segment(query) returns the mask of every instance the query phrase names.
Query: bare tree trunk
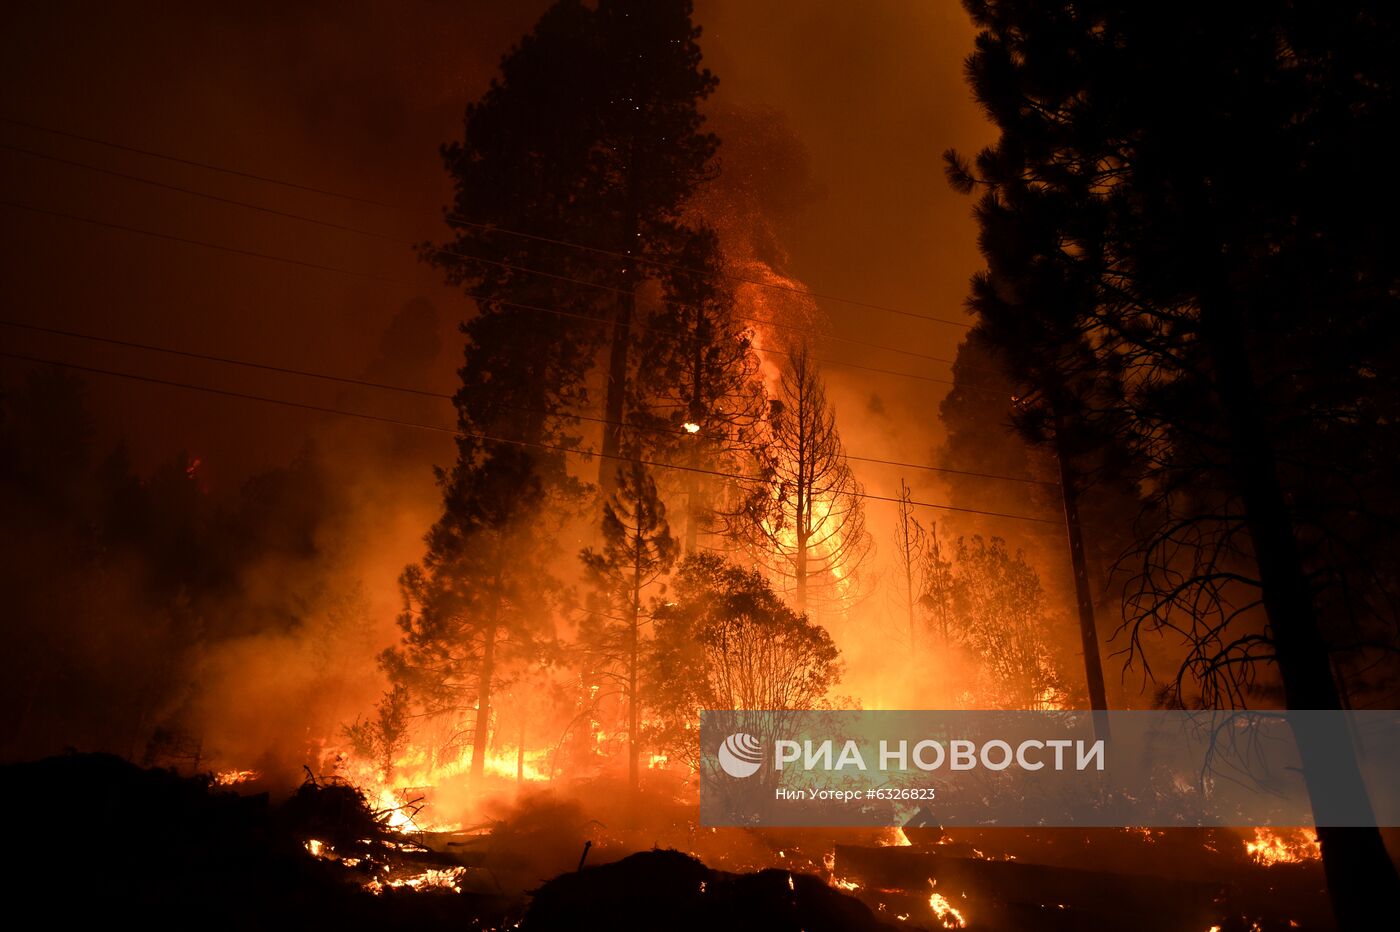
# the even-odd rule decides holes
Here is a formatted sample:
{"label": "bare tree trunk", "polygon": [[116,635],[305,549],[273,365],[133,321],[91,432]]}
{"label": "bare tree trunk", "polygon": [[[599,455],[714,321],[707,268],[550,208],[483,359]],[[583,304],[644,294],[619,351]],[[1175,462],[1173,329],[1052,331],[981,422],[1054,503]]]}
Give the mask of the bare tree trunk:
{"label": "bare tree trunk", "polygon": [[629,630],[629,659],[628,682],[629,719],[628,734],[628,776],[629,788],[634,797],[639,788],[638,732],[639,724],[639,698],[638,694],[640,651],[639,624],[640,604],[640,565],[633,580]]}
{"label": "bare tree trunk", "polygon": [[490,622],[483,632],[482,660],[478,684],[478,703],[472,743],[472,754],[470,778],[473,783],[479,784],[483,778],[489,731],[492,685],[495,661],[494,652],[499,619],[501,596],[501,571],[498,567],[494,581]]}
{"label": "bare tree trunk", "polygon": [[637,761],[637,727],[641,719],[637,693],[638,668],[641,664],[641,634],[638,630],[641,626],[641,560],[645,544],[641,531],[641,517],[637,518],[637,536],[633,543],[634,565],[631,574],[631,596],[630,623],[627,627],[627,785],[635,799],[641,784],[641,776]]}
{"label": "bare tree trunk", "polygon": [[[686,554],[694,554],[697,548],[700,517],[700,497],[701,477],[699,472],[701,435],[688,435],[689,442],[688,461],[691,471],[687,473],[687,517],[684,547]],[[689,415],[690,422],[699,425],[704,424],[706,412],[702,410],[703,348],[706,336],[704,312],[698,301],[695,310],[695,327],[691,357],[691,376],[692,388]]]}
{"label": "bare tree trunk", "polygon": [[[1291,709],[1342,709],[1342,703],[1318,620],[1264,420],[1264,406],[1255,386],[1251,362],[1237,321],[1226,306],[1215,308],[1202,302],[1202,330],[1211,348],[1216,370],[1216,385],[1229,428],[1232,471],[1242,498],[1287,707]],[[1373,927],[1374,918],[1391,910],[1400,882],[1377,827],[1317,826],[1334,914],[1342,931]],[[1368,797],[1348,731],[1294,728],[1305,775],[1328,769],[1332,783],[1352,806]],[[1310,793],[1315,821],[1325,822],[1332,798]]]}
{"label": "bare tree trunk", "polygon": [[491,681],[494,675],[494,656],[496,625],[492,623],[484,632],[483,656],[478,688],[478,703],[476,713],[472,745],[471,778],[472,782],[479,783],[483,777],[490,717]]}
{"label": "bare tree trunk", "polygon": [[934,578],[932,582],[932,588],[937,610],[940,632],[945,648],[950,636],[949,625],[949,603],[951,596],[947,570],[942,563],[942,552],[938,537],[937,522],[930,521],[929,544],[934,562]]}
{"label": "bare tree trunk", "polygon": [[[616,474],[621,454],[624,433],[625,399],[627,380],[631,325],[635,310],[635,281],[627,292],[620,296],[615,314],[609,360],[605,409],[605,419],[599,467],[599,485],[601,498],[605,501],[617,490]],[[635,274],[635,268],[629,260],[629,278]]]}
{"label": "bare tree trunk", "polygon": [[605,420],[599,468],[599,486],[602,500],[606,501],[617,489],[616,472],[623,447],[625,406],[632,325],[636,308],[636,292],[639,285],[637,266],[631,255],[638,248],[637,237],[639,225],[635,179],[636,143],[634,138],[629,146],[626,217],[623,244],[628,256],[623,265],[624,293],[620,295],[615,314],[609,358],[605,407]]}
{"label": "bare tree trunk", "polygon": [[795,607],[797,612],[802,613],[807,609],[808,551],[811,524],[810,518],[811,502],[811,477],[807,460],[810,428],[808,421],[809,389],[806,380],[810,373],[802,371],[796,415],[798,419],[797,469],[795,521]]}
{"label": "bare tree trunk", "polygon": [[898,541],[900,545],[904,571],[910,658],[914,658],[917,644],[916,599],[914,588],[914,563],[916,558],[910,532],[910,523],[912,519],[912,506],[909,501],[910,489],[901,477],[900,488]]}
{"label": "bare tree trunk", "polygon": [[684,550],[687,555],[692,555],[697,551],[700,516],[699,498],[700,494],[699,455],[698,438],[692,437],[688,464],[692,470],[687,475],[687,511]]}
{"label": "bare tree trunk", "polygon": [[807,608],[808,558],[808,541],[805,534],[800,529],[796,536],[796,540],[794,560],[795,585],[794,600],[794,608],[799,613],[805,612]]}

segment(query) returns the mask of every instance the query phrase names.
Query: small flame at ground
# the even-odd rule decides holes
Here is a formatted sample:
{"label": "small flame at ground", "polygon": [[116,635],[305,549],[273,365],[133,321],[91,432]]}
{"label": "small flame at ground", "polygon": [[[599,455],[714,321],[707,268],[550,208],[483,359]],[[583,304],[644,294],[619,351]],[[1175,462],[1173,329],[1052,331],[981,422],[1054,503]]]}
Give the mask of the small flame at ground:
{"label": "small flame at ground", "polygon": [[1255,829],[1254,841],[1245,840],[1246,851],[1250,858],[1261,865],[1268,866],[1284,863],[1296,863],[1320,858],[1320,844],[1315,831],[1303,828],[1286,830],[1275,830],[1261,827]]}
{"label": "small flame at ground", "polygon": [[877,840],[877,844],[881,846],[911,846],[912,843],[905,833],[902,827],[894,827]]}
{"label": "small flame at ground", "polygon": [[466,867],[452,867],[450,868],[432,868],[410,877],[382,882],[373,879],[366,884],[364,888],[376,894],[382,893],[385,888],[408,888],[417,891],[434,890],[461,893],[460,881],[466,872]]}
{"label": "small flame at ground", "polygon": [[252,770],[228,770],[214,774],[214,784],[221,786],[230,786],[259,779],[259,772]]}
{"label": "small flame at ground", "polygon": [[966,927],[966,920],[962,913],[956,908],[941,894],[934,891],[930,896],[929,903],[935,915],[945,928],[957,929]]}
{"label": "small flame at ground", "polygon": [[[432,761],[426,748],[410,747],[393,762],[392,780],[386,782],[378,764],[348,752],[340,753],[334,775],[361,790],[373,808],[382,816],[387,827],[403,834],[458,831],[462,822],[446,820],[432,811],[433,789],[449,781],[466,779],[471,770],[471,748],[464,748],[455,757]],[[522,756],[516,747],[504,746],[487,753],[483,768],[485,776],[501,783],[516,784],[518,775],[523,783],[545,783],[551,779],[547,749],[527,750]]]}

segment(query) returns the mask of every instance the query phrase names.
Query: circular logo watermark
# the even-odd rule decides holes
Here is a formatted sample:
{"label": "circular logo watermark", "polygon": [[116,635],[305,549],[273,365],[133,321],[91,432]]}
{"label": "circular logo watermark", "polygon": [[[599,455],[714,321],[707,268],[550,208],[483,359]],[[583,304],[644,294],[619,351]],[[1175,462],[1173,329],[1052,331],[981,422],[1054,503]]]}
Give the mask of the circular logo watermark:
{"label": "circular logo watermark", "polygon": [[762,762],[762,745],[758,738],[746,733],[735,733],[726,738],[719,748],[718,757],[721,768],[731,777],[744,778],[751,776],[759,770]]}

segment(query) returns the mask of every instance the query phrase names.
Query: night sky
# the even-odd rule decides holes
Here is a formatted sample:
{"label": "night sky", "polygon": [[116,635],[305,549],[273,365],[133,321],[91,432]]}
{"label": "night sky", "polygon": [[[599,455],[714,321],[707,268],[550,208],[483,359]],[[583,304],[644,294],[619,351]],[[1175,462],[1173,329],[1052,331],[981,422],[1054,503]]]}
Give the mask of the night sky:
{"label": "night sky", "polygon": [[[11,8],[6,14],[1,62],[5,118],[381,202],[380,206],[273,185],[5,123],[0,142],[15,147],[382,234],[374,238],[250,210],[2,148],[4,201],[359,273],[350,275],[236,254],[4,206],[3,286],[6,319],[340,375],[361,376],[373,365],[382,331],[409,299],[426,296],[437,308],[444,350],[422,373],[395,373],[419,387],[451,392],[460,344],[453,329],[471,305],[418,260],[408,245],[444,234],[438,219],[448,188],[436,148],[459,134],[463,107],[485,89],[502,55],[534,22],[545,3],[247,4],[224,10],[150,4],[42,4]],[[961,80],[973,30],[955,1],[767,4],[715,0],[696,4],[706,62],[722,81],[711,108],[758,108],[786,121],[810,154],[810,198],[782,232],[793,276],[815,291],[961,320],[968,275],[979,266],[969,202],[947,189],[937,157],[948,146],[972,152],[993,138]],[[126,436],[138,470],[185,451],[201,458],[206,483],[231,482],[293,456],[314,414],[91,374],[95,406],[109,439]],[[331,406],[345,403],[341,386],[7,328],[0,340],[17,352]],[[853,454],[924,458],[938,438],[936,404],[946,385],[829,366],[827,375],[840,404],[885,410],[885,417],[848,418],[844,429]],[[951,357],[963,330],[836,302],[822,302],[833,333]],[[945,365],[832,342],[828,357],[946,379]],[[375,409],[400,418],[422,412],[379,397]]]}

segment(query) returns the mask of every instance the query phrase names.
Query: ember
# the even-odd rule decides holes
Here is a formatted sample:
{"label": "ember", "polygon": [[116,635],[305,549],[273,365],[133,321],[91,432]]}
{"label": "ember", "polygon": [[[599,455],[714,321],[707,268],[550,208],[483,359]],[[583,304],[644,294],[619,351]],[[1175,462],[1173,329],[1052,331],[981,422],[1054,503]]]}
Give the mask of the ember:
{"label": "ember", "polygon": [[462,893],[461,882],[466,872],[464,866],[450,868],[430,868],[416,875],[387,881],[371,880],[366,883],[365,888],[375,894],[381,893],[387,888],[395,889],[404,888],[425,892],[434,890],[446,892]]}

